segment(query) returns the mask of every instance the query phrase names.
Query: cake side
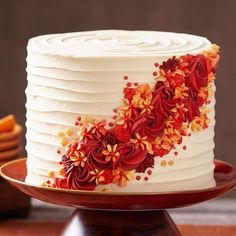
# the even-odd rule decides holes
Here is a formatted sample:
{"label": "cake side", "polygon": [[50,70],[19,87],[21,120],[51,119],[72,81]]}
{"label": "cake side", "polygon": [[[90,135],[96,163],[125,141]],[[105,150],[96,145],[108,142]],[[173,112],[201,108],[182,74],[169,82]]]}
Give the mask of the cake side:
{"label": "cake side", "polygon": [[[128,41],[127,31],[119,31],[119,38],[123,34],[124,42],[119,47],[132,43],[132,53],[124,50],[120,53],[114,52],[115,56],[108,53],[94,56],[90,53],[90,59],[84,55],[71,55],[71,50],[65,55],[55,55],[49,49],[47,54],[45,49],[35,50],[36,46],[29,46],[27,63],[28,85],[26,90],[27,98],[27,145],[28,159],[27,163],[28,171],[26,182],[38,185],[50,179],[50,184],[59,174],[61,157],[65,151],[65,147],[62,147],[57,136],[58,130],[64,130],[59,135],[64,146],[79,138],[75,131],[78,127],[74,125],[77,117],[90,117],[99,120],[106,119],[106,129],[111,130],[110,122],[117,125],[114,110],[124,104],[124,88],[130,85],[136,88],[144,84],[148,85],[153,93],[158,80],[160,80],[160,65],[177,55],[195,54],[204,53],[207,49],[212,50],[210,42],[203,38],[202,46],[197,51],[191,48],[191,41],[178,50],[178,46],[169,45],[172,49],[167,51],[168,46],[159,45],[159,49],[151,51],[151,41],[155,47],[155,40],[150,41],[150,32],[142,32],[149,43],[148,49],[137,40],[137,34],[134,39]],[[205,127],[196,132],[191,132],[191,136],[181,136],[181,143],[174,145],[168,153],[157,155],[152,166],[146,168],[144,173],[129,169],[133,178],[127,180],[126,187],[121,187],[115,183],[107,185],[97,184],[96,189],[101,190],[108,188],[112,191],[161,191],[183,189],[193,189],[209,187],[214,185],[213,173],[214,123],[214,107],[215,101],[213,96],[204,103],[204,109],[209,109],[208,118],[212,121]],[[107,40],[107,30],[102,41],[117,40],[114,36]],[[216,89],[212,80],[211,93]],[[187,36],[193,39],[193,44],[196,45],[195,36]],[[181,37],[177,33],[174,38]],[[166,33],[168,37],[173,34]],[[64,38],[69,38],[66,33]],[[196,37],[197,41],[202,37]],[[122,55],[125,52],[129,55]],[[111,169],[109,165],[106,169]],[[133,31],[128,33],[132,35]]]}

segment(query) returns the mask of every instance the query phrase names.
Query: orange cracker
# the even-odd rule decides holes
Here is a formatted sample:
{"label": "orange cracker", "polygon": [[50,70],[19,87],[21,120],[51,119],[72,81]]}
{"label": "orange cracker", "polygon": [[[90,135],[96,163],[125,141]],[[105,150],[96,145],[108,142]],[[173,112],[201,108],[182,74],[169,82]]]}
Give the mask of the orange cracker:
{"label": "orange cracker", "polygon": [[18,124],[16,124],[14,128],[11,132],[8,132],[0,133],[0,142],[4,141],[8,141],[19,137],[22,132],[22,127]]}
{"label": "orange cracker", "polygon": [[22,148],[23,147],[19,146],[14,149],[2,152],[0,152],[0,161],[2,161],[17,157],[20,155]]}
{"label": "orange cracker", "polygon": [[9,132],[13,130],[15,126],[16,122],[14,115],[10,114],[12,115],[9,115],[1,119],[0,120],[0,133]]}
{"label": "orange cracker", "polygon": [[18,146],[19,146],[20,142],[21,142],[20,138],[15,138],[17,139],[14,139],[7,141],[0,142],[0,152],[8,150],[13,149]]}

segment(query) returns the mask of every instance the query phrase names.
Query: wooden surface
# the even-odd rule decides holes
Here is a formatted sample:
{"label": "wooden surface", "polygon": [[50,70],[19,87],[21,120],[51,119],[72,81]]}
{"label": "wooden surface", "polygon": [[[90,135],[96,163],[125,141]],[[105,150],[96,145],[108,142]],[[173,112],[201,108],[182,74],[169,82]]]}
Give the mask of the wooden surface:
{"label": "wooden surface", "polygon": [[[191,207],[174,210],[169,211],[172,217],[177,224],[183,236],[236,236],[236,200],[214,200],[206,203],[196,205]],[[26,219],[4,219],[0,220],[0,236],[9,236],[14,235],[19,236],[35,236],[60,235],[66,221],[73,211],[73,209],[43,203],[33,199],[33,207],[30,213],[30,217]]]}
{"label": "wooden surface", "polygon": [[[3,236],[17,235],[24,236],[59,236],[64,226],[64,222],[43,222],[45,221],[37,222],[28,221],[26,222],[22,222],[18,220],[14,220],[10,221],[6,221],[0,222],[0,235]],[[203,225],[205,226],[187,225],[178,225],[179,228],[183,236],[236,236],[236,226],[211,226]]]}

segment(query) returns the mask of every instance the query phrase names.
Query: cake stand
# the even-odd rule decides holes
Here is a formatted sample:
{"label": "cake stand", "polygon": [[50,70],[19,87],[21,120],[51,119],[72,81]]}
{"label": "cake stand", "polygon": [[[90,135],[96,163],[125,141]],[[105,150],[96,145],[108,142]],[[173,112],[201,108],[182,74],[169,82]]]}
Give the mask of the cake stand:
{"label": "cake stand", "polygon": [[181,234],[173,221],[165,209],[176,208],[188,206],[221,196],[232,189],[236,186],[236,167],[222,161],[215,160],[215,169],[214,173],[216,182],[216,187],[199,190],[168,192],[158,193],[154,192],[146,193],[139,192],[123,193],[71,190],[59,189],[29,185],[24,182],[26,175],[26,158],[12,161],[1,167],[0,174],[15,187],[27,194],[43,201],[60,205],[75,207],[76,209],[66,224],[63,234],[71,236],[75,235],[80,236],[84,235],[89,236],[113,236],[124,235],[135,236],[143,235],[148,236],[152,235],[169,236],[180,236]]}

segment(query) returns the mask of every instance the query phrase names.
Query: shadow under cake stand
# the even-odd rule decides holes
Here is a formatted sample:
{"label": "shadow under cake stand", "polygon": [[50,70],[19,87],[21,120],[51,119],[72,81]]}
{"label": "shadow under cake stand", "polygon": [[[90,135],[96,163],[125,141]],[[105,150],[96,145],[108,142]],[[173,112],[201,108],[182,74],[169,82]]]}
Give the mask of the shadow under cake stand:
{"label": "shadow under cake stand", "polygon": [[215,160],[215,167],[214,174],[216,182],[216,186],[214,187],[200,190],[182,191],[159,193],[152,192],[148,193],[133,192],[131,193],[123,193],[71,190],[59,189],[29,185],[24,182],[26,175],[26,158],[9,162],[1,167],[0,172],[3,178],[10,182],[14,187],[31,196],[43,201],[60,205],[75,207],[76,209],[68,221],[64,229],[63,235],[75,236],[115,236],[122,235],[137,236],[142,235],[149,236],[153,235],[168,236],[180,236],[181,234],[173,221],[167,212],[166,209],[188,206],[221,196],[232,189],[236,186],[236,167],[222,161]]}

